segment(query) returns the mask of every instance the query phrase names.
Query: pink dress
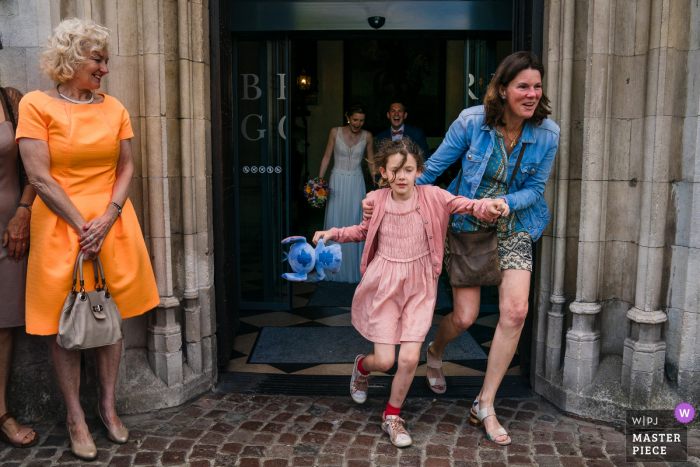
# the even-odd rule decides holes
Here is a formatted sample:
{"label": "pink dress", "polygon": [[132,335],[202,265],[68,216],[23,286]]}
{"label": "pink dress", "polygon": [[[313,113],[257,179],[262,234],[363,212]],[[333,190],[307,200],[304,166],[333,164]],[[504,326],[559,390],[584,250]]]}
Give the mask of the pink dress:
{"label": "pink dress", "polygon": [[413,197],[405,202],[394,201],[391,196],[387,197],[384,216],[379,227],[377,252],[375,257],[368,267],[355,293],[352,306],[352,324],[366,338],[374,343],[389,344],[399,344],[403,342],[423,342],[431,325],[437,293],[437,279],[433,277],[429,242],[422,218],[416,208],[417,197],[415,189]]}

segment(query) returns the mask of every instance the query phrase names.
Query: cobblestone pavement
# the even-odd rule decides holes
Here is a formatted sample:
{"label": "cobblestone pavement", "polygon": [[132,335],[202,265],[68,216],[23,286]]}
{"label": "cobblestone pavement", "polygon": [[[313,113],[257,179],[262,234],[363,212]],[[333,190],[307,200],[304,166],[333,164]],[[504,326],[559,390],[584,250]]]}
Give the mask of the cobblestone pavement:
{"label": "cobblestone pavement", "polygon": [[[509,430],[514,444],[502,449],[486,439],[483,430],[470,427],[466,418],[471,401],[451,399],[408,399],[402,412],[415,442],[411,447],[396,449],[380,428],[380,418],[386,401],[370,399],[365,405],[355,405],[349,397],[308,398],[304,397],[232,395],[212,393],[180,407],[147,414],[122,417],[124,423],[131,428],[131,441],[120,447],[107,440],[105,430],[94,420],[89,424],[99,451],[98,459],[90,463],[79,462],[70,452],[64,424],[35,424],[41,438],[40,444],[30,449],[0,448],[0,461],[4,467],[40,467],[78,465],[127,466],[167,466],[188,465],[194,467],[232,466],[251,467],[315,466],[324,467],[416,466],[445,467],[528,465],[577,467],[634,466],[624,462],[624,436],[613,428],[566,417],[549,404],[538,399],[515,400],[505,399],[497,401],[497,415]],[[689,440],[691,460],[687,465],[700,465],[700,437],[694,431]]]}

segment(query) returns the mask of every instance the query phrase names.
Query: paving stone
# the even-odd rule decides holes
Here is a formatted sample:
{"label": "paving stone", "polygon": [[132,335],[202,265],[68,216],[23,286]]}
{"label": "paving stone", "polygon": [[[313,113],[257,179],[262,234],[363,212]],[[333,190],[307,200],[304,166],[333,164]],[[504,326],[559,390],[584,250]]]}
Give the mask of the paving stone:
{"label": "paving stone", "polygon": [[581,446],[580,448],[582,456],[587,459],[592,458],[592,459],[599,458],[604,458],[606,457],[602,450],[602,448],[597,446]]}
{"label": "paving stone", "polygon": [[556,431],[552,433],[552,440],[556,442],[566,442],[571,443],[575,442],[575,437],[574,433],[570,432],[560,431]]}
{"label": "paving stone", "polygon": [[534,447],[534,452],[538,455],[551,455],[555,454],[553,446],[548,444],[535,444]]}
{"label": "paving stone", "polygon": [[156,465],[158,457],[158,454],[154,452],[140,452],[136,454],[133,465]]}
{"label": "paving stone", "polygon": [[[109,467],[130,467],[132,464],[132,457],[130,456],[114,456],[110,461]],[[49,464],[47,465],[50,465],[50,461]]]}
{"label": "paving stone", "polygon": [[585,465],[585,460],[580,457],[560,457],[560,460],[565,467],[584,467]]}
{"label": "paving stone", "polygon": [[265,467],[287,467],[288,465],[288,460],[286,459],[269,459],[271,460],[266,460],[263,465]]}
{"label": "paving stone", "polygon": [[183,465],[186,461],[186,457],[187,453],[184,451],[174,451],[168,450],[162,453],[161,460],[162,465]]}
{"label": "paving stone", "polygon": [[[292,463],[293,466],[306,467],[310,467],[315,465],[317,460],[313,457],[294,457]],[[241,463],[241,467],[243,467],[242,465]]]}
{"label": "paving stone", "polygon": [[510,455],[512,456],[508,456],[508,464],[511,465],[529,465],[533,464],[533,462],[529,457],[520,455]]}
{"label": "paving stone", "polygon": [[469,449],[457,448],[452,451],[452,456],[455,461],[476,461],[477,455],[475,449]]}
{"label": "paving stone", "polygon": [[289,433],[283,433],[280,437],[278,441],[278,442],[286,444],[293,444],[297,441],[297,436],[293,434]]}
{"label": "paving stone", "polygon": [[362,425],[359,423],[351,421],[345,421],[340,425],[339,429],[354,432],[358,431],[358,430]]}
{"label": "paving stone", "polygon": [[355,460],[349,460],[348,463],[348,467],[371,467],[371,463],[369,461]]}
{"label": "paving stone", "polygon": [[558,457],[554,456],[535,455],[534,458],[536,463],[541,467],[557,467],[562,465],[562,464]]}
{"label": "paving stone", "polygon": [[355,445],[366,446],[372,446],[376,440],[377,438],[371,436],[365,435],[358,435],[355,439],[354,443]]}
{"label": "paving stone", "polygon": [[399,460],[399,466],[402,467],[419,467],[422,465],[422,461],[421,457],[417,456],[402,456]]}
{"label": "paving stone", "polygon": [[263,457],[265,448],[264,446],[245,446],[241,454],[242,457]]}
{"label": "paving stone", "polygon": [[190,458],[198,458],[215,459],[218,447],[213,445],[196,445],[192,450],[191,455],[190,453]]}
{"label": "paving stone", "polygon": [[570,443],[556,443],[555,446],[558,453],[562,456],[574,456],[578,455],[578,452],[574,445]]}
{"label": "paving stone", "polygon": [[450,462],[448,459],[428,458],[425,463],[425,467],[450,467]]}

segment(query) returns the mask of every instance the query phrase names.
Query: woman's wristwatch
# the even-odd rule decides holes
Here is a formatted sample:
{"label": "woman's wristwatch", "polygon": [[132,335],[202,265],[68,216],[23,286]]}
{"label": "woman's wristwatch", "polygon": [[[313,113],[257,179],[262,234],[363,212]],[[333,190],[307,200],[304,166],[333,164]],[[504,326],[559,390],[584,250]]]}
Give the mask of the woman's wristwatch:
{"label": "woman's wristwatch", "polygon": [[110,204],[115,206],[118,211],[118,215],[119,217],[122,213],[122,207],[117,204],[118,203],[112,202]]}

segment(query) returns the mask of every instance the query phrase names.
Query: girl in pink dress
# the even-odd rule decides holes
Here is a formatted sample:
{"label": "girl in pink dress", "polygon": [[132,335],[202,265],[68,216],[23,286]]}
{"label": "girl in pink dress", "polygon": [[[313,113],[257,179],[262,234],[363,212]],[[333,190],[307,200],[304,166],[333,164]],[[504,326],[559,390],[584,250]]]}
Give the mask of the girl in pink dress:
{"label": "girl in pink dress", "polygon": [[360,269],[363,276],[354,296],[352,307],[352,324],[363,336],[374,343],[375,353],[366,356],[358,355],[355,360],[350,388],[351,397],[358,403],[366,401],[368,382],[372,371],[386,372],[393,366],[395,358],[395,346],[400,345],[397,370],[392,383],[391,395],[383,418],[382,429],[389,434],[393,444],[400,448],[413,443],[400,417],[400,410],[418,364],[421,346],[430,327],[437,295],[437,283],[441,271],[447,225],[450,214],[472,214],[483,220],[494,221],[505,208],[505,201],[485,198],[477,201],[463,197],[457,197],[439,187],[415,185],[415,180],[421,173],[424,162],[420,148],[408,138],[395,141],[386,141],[379,148],[375,161],[382,178],[379,186],[390,186],[390,190],[379,190],[369,193],[367,199],[374,208],[373,216],[359,225],[316,232],[313,240],[315,244],[321,238],[341,243],[365,241]]}

